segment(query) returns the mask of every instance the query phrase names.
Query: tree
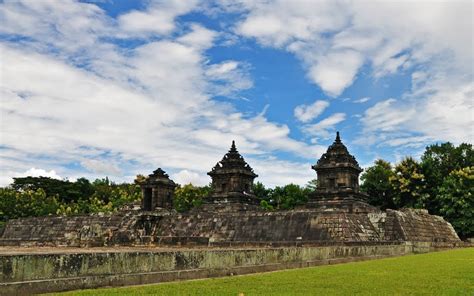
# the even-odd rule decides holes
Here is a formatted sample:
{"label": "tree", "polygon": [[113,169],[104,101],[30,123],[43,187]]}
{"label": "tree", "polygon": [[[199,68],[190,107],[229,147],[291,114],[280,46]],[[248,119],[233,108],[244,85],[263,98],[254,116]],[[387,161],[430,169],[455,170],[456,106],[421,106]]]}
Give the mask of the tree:
{"label": "tree", "polygon": [[259,182],[257,182],[252,185],[252,190],[256,197],[260,199],[261,200],[267,200],[269,199],[269,195],[271,191],[271,189],[266,188],[263,183]]}
{"label": "tree", "polygon": [[36,190],[27,189],[22,191],[17,191],[10,188],[0,188],[0,222],[4,222],[11,219],[34,216],[44,216],[54,214],[56,214],[60,204],[55,196],[47,196],[44,190],[40,188]]}
{"label": "tree", "polygon": [[47,196],[57,196],[58,199],[64,202],[75,202],[82,198],[91,196],[94,191],[93,187],[87,179],[83,178],[78,179],[75,183],[67,180],[59,180],[47,177],[35,177],[27,176],[29,177],[14,178],[14,181],[11,185],[12,188],[18,191],[32,190],[35,191],[39,189],[44,190]]}
{"label": "tree", "polygon": [[318,183],[317,179],[313,179],[309,181],[305,186],[308,191],[312,192],[316,191],[316,190],[318,187]]}
{"label": "tree", "polygon": [[395,166],[394,173],[389,179],[394,191],[394,205],[398,208],[406,207],[415,208],[423,207],[423,202],[425,198],[426,187],[423,173],[421,171],[421,167],[419,163],[411,157],[407,157]]}
{"label": "tree", "polygon": [[392,185],[389,179],[394,178],[394,174],[393,169],[390,163],[381,159],[379,159],[374,162],[374,165],[366,169],[364,173],[361,176],[362,185],[361,186],[361,190],[369,195],[368,203],[372,205],[381,207],[383,209],[392,208],[390,209],[395,209],[394,199],[394,190]]}
{"label": "tree", "polygon": [[441,185],[446,177],[453,171],[468,167],[474,166],[474,151],[471,144],[463,143],[456,147],[449,142],[432,145],[427,147],[421,158],[421,163],[422,171],[425,177],[426,183],[426,195],[425,206],[431,213],[440,214],[441,205],[438,197]]}
{"label": "tree", "polygon": [[310,190],[295,184],[289,184],[282,187],[278,186],[273,189],[270,196],[270,200],[269,204],[273,206],[273,208],[280,209],[291,209],[298,205],[304,204],[308,200],[308,196],[310,192]]}
{"label": "tree", "polygon": [[210,191],[210,187],[208,186],[201,187],[195,186],[190,183],[186,185],[176,187],[175,192],[174,201],[174,205],[175,209],[179,212],[183,212],[202,204],[202,199],[207,196],[208,196]]}
{"label": "tree", "polygon": [[445,179],[440,187],[439,192],[440,214],[450,222],[457,232],[462,238],[474,237],[474,166],[453,170]]}

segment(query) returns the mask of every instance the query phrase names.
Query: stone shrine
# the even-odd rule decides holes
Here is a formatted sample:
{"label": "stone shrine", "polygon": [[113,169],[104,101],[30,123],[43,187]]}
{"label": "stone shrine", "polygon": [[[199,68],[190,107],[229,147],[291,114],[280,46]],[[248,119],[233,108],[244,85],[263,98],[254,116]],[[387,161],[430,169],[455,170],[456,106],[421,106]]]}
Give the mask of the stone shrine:
{"label": "stone shrine", "polygon": [[158,168],[143,181],[140,185],[142,192],[142,209],[145,211],[152,211],[157,208],[173,209],[173,200],[174,192],[176,185],[162,169]]}
{"label": "stone shrine", "polygon": [[223,204],[236,203],[240,203],[259,204],[259,201],[253,193],[252,189],[253,181],[258,175],[254,173],[253,169],[246,163],[244,159],[237,150],[235,145],[235,141],[232,141],[231,147],[227,154],[224,155],[223,159],[216,164],[208,174],[212,179],[211,193],[209,197],[205,198],[204,202],[207,203]]}
{"label": "stone shrine", "polygon": [[341,141],[339,132],[338,131],[335,140],[312,168],[317,172],[317,187],[314,193],[310,195],[307,206],[312,207],[331,210],[337,209],[349,212],[369,212],[377,209],[365,203],[367,196],[359,191],[359,175],[362,171],[355,157],[349,153],[347,148]]}

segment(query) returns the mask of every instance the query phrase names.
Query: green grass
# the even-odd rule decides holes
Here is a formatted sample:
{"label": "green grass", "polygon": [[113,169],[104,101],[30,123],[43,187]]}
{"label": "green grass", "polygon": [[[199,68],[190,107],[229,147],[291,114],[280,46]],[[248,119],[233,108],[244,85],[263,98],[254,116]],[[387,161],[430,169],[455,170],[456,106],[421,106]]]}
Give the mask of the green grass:
{"label": "green grass", "polygon": [[74,291],[58,295],[232,295],[236,296],[240,294],[249,295],[399,295],[474,295],[474,248],[468,248],[418,255],[411,255],[400,257],[369,261],[315,267],[241,276],[167,283],[151,285],[115,288]]}

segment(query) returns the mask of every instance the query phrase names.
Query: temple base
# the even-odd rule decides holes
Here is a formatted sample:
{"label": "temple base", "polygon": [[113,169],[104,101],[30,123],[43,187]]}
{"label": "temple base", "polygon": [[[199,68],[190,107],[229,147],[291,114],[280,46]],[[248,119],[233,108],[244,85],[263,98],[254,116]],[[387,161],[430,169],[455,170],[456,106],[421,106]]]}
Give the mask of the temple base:
{"label": "temple base", "polygon": [[202,211],[213,211],[217,212],[236,211],[253,211],[260,210],[260,201],[255,195],[251,194],[246,194],[238,192],[231,192],[224,194],[214,194],[208,197],[203,200],[203,205],[198,208]]}
{"label": "temple base", "polygon": [[381,211],[379,209],[369,204],[365,201],[366,195],[356,192],[346,192],[328,193],[326,192],[323,194],[319,192],[316,192],[312,195],[311,195],[309,200],[305,207],[308,208],[316,208],[321,211],[328,211],[351,213],[368,213]]}

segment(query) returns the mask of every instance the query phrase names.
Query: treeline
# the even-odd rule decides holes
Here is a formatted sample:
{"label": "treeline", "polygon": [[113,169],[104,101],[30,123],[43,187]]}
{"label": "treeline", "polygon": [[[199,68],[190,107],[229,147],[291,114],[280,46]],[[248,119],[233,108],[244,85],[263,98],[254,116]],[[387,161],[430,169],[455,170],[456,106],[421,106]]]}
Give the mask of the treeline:
{"label": "treeline", "polygon": [[[461,237],[470,237],[474,235],[474,153],[471,144],[455,146],[449,143],[428,146],[419,161],[408,156],[395,165],[380,159],[375,161],[374,165],[366,169],[361,176],[361,190],[369,195],[368,203],[383,208],[399,209],[405,207],[428,209],[431,214],[441,215],[451,223]],[[107,178],[91,182],[84,178],[78,179],[74,182],[41,177],[14,178],[14,182],[6,188],[0,188],[0,226],[9,219],[33,216],[85,214],[102,212],[106,213],[113,212],[133,203],[138,204],[141,199],[139,183],[144,177],[138,176],[134,184],[115,184]],[[254,183],[253,192],[261,201],[261,206],[267,210],[288,210],[307,203],[309,194],[317,188],[317,180],[312,180],[305,186],[290,184],[267,189],[261,182]],[[176,210],[182,212],[202,204],[202,199],[211,193],[210,185],[200,187],[188,184],[176,187],[174,205]]]}
{"label": "treeline", "polygon": [[384,209],[388,208],[395,209],[406,207],[427,209],[429,213],[442,216],[451,223],[461,237],[470,237],[474,235],[474,152],[471,144],[462,144],[456,147],[450,142],[428,146],[425,150],[419,162],[408,156],[395,165],[380,159],[375,161],[374,165],[366,169],[361,176],[361,190],[369,195],[369,203]]}
{"label": "treeline", "polygon": [[0,188],[0,226],[8,220],[16,218],[35,216],[87,214],[103,212],[104,213],[112,212],[132,203],[137,202],[141,199],[141,192],[140,187],[136,184],[116,184],[112,182],[107,178],[103,179],[97,179],[92,182],[84,178],[77,179],[77,181],[73,182],[66,180],[59,180],[46,177],[25,177],[23,178],[14,178],[14,182],[9,186],[5,188]]}

